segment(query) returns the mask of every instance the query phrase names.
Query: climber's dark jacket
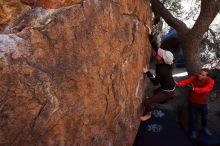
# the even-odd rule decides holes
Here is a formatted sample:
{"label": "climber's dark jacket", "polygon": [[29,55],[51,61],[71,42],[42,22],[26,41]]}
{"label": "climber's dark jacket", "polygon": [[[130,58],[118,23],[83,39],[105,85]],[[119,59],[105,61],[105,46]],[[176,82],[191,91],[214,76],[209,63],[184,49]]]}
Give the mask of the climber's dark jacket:
{"label": "climber's dark jacket", "polygon": [[153,84],[156,85],[160,84],[160,86],[163,91],[167,91],[167,92],[176,90],[175,89],[175,83],[172,76],[172,69],[173,69],[172,65],[170,65],[163,63],[161,63],[156,65],[156,76],[155,76],[149,71],[146,73],[147,75],[150,79]]}

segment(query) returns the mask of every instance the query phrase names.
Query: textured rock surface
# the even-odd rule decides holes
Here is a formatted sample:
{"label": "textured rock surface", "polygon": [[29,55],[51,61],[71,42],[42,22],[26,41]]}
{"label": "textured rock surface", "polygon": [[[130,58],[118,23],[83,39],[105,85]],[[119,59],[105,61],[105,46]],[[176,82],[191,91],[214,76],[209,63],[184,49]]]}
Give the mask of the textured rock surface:
{"label": "textured rock surface", "polygon": [[54,0],[15,0],[0,0],[0,32],[2,32],[7,25],[7,24],[12,23],[19,17],[28,13],[30,13],[27,11],[29,11],[33,8],[39,7],[48,8],[59,8],[69,6],[76,4],[83,4],[83,0],[58,0],[60,1]]}
{"label": "textured rock surface", "polygon": [[[140,103],[143,91],[143,80],[142,67],[148,62],[150,53],[147,31],[143,24],[145,23],[150,24],[150,15],[149,2],[144,0],[135,1],[129,0],[107,0],[103,1],[93,0],[87,0],[87,1],[68,3],[68,7],[64,4],[60,2],[49,6],[45,3],[46,9],[39,7],[32,8],[7,27],[3,34],[0,34],[0,145],[7,145],[28,146],[32,145],[43,146],[65,145],[70,146],[74,145],[81,146],[89,145],[100,146],[125,146],[132,145],[137,129],[139,125]],[[57,9],[48,9],[48,8],[53,7]],[[26,1],[27,4],[31,1]]]}
{"label": "textured rock surface", "polygon": [[3,31],[3,30],[7,24],[8,24],[14,20],[15,20],[18,15],[18,14],[22,14],[29,10],[30,8],[29,6],[25,5],[24,5],[18,0],[0,0],[0,32]]}

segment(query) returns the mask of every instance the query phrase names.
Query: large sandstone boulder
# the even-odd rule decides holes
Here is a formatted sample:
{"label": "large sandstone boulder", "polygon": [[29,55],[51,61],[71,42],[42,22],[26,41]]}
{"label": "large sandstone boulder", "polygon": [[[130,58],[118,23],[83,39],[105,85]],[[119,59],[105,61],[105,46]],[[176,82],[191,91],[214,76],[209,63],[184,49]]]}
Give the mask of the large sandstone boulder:
{"label": "large sandstone boulder", "polygon": [[75,146],[127,146],[132,145],[139,125],[140,106],[143,93],[143,79],[142,68],[149,61],[150,49],[150,45],[148,41],[148,30],[144,27],[144,23],[150,25],[151,21],[151,17],[149,1],[143,0],[106,0],[102,1],[96,0],[86,0],[78,2],[68,3],[68,5],[57,3],[51,0],[54,4],[47,7],[34,7],[23,14],[18,13],[19,17],[17,18],[4,29],[4,33],[0,34],[0,145],[6,146],[10,145],[21,146],[29,146],[33,145],[42,146]]}

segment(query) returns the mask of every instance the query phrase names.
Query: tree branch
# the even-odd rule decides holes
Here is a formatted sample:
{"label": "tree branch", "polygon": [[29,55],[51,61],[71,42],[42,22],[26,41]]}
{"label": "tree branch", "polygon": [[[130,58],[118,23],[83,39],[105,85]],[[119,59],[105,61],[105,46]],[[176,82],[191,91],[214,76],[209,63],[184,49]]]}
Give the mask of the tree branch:
{"label": "tree branch", "polygon": [[[197,37],[198,39],[202,39],[203,34],[208,30],[209,26],[212,22],[216,16],[218,12],[216,9],[216,4],[217,4],[215,0],[201,0],[201,10],[199,16],[194,25],[192,29],[191,28],[191,33]],[[219,2],[218,0],[217,2]]]}
{"label": "tree branch", "polygon": [[184,34],[187,33],[189,29],[187,27],[185,23],[178,19],[173,16],[164,6],[159,0],[151,0],[152,8],[152,9],[154,12],[159,14],[166,22],[166,23],[176,29],[178,33],[179,32],[180,34]]}
{"label": "tree branch", "polygon": [[216,3],[216,7],[218,12],[220,12],[220,0],[217,0]]}
{"label": "tree branch", "polygon": [[214,31],[210,28],[207,30],[210,31],[211,34],[214,38],[216,41],[216,35]]}

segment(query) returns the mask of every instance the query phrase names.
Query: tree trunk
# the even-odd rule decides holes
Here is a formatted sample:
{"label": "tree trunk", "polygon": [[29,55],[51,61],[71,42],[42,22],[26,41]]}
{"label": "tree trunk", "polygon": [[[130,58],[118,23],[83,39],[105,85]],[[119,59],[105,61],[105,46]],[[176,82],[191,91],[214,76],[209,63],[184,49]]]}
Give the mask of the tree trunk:
{"label": "tree trunk", "polygon": [[201,67],[200,51],[199,50],[200,40],[197,40],[199,39],[192,37],[194,36],[189,33],[189,34],[185,36],[189,36],[188,37],[184,37],[182,41],[184,42],[182,46],[183,48],[184,57],[185,61],[186,68],[189,75],[196,74],[200,71]]}
{"label": "tree trunk", "polygon": [[187,70],[189,75],[196,74],[200,71],[201,67],[200,50],[200,44],[204,33],[208,30],[209,26],[212,22],[217,14],[218,10],[217,12],[215,5],[216,4],[214,0],[208,1],[210,0],[202,0],[201,9],[201,10],[200,14],[193,27],[187,34],[188,35],[183,35],[181,36],[183,40],[183,49],[186,65]]}

